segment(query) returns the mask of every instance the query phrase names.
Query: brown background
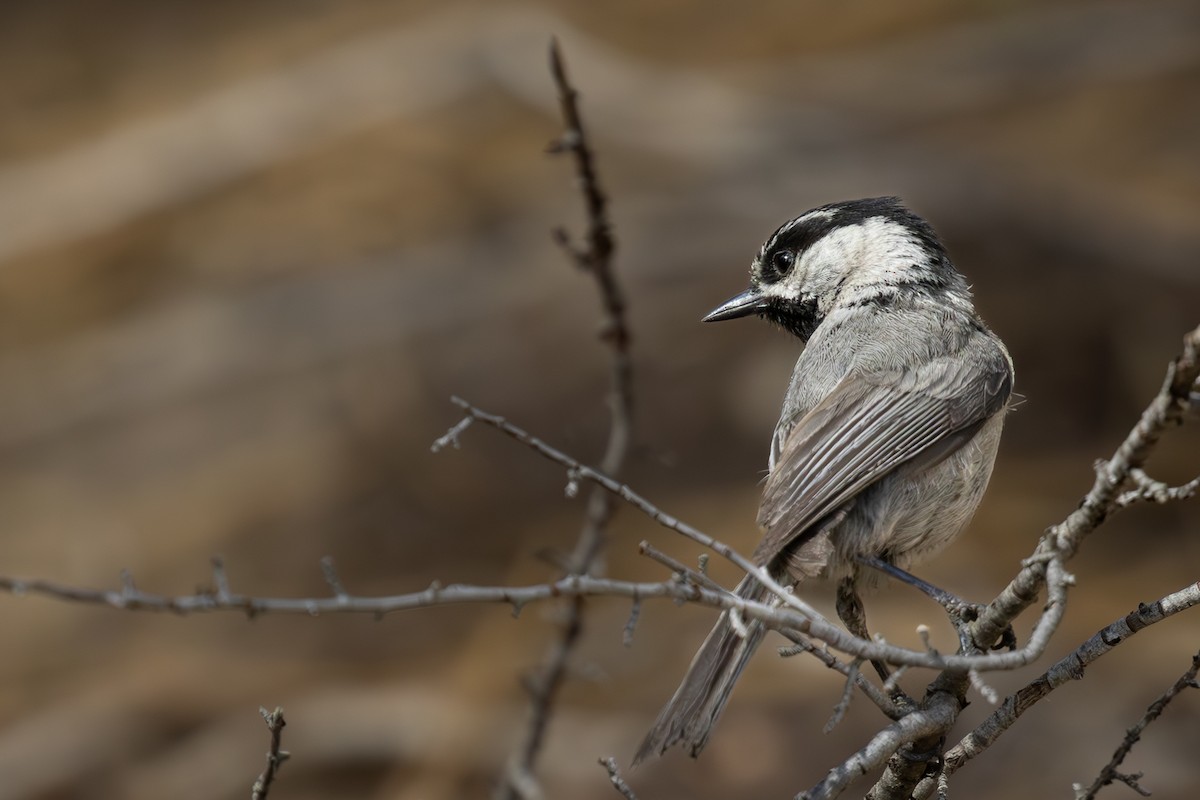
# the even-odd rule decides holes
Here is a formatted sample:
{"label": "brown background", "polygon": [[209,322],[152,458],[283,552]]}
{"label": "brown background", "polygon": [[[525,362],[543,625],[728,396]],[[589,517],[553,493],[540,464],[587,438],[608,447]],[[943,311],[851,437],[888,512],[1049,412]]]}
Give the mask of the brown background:
{"label": "brown background", "polygon": [[[471,429],[461,451],[430,455],[429,444],[455,420],[451,393],[508,416],[587,461],[596,458],[606,425],[595,292],[550,243],[549,229],[581,222],[569,165],[541,153],[558,126],[544,47],[557,34],[566,49],[611,196],[635,339],[639,442],[628,479],[671,512],[748,550],[769,434],[797,343],[759,323],[699,326],[701,314],[743,286],[750,256],[774,226],[814,204],[873,194],[898,194],[934,222],[975,287],[981,311],[1012,349],[1024,403],[1011,418],[991,490],[971,532],[921,574],[970,598],[991,598],[1046,526],[1070,511],[1091,481],[1091,461],[1110,452],[1157,386],[1183,332],[1200,322],[1200,15],[1196,2],[818,3],[364,3],[142,1],[4,4],[0,30],[0,572],[109,587],[127,567],[143,588],[176,594],[207,584],[209,555],[224,554],[235,589],[282,596],[325,593],[317,560],[331,554],[351,592],[398,593],[441,582],[538,582],[554,573],[535,553],[573,542],[582,507],[563,497],[564,474],[490,431]],[[273,798],[440,798],[484,796],[524,717],[518,678],[553,634],[553,608],[452,607],[373,619],[134,615],[31,598],[0,597],[0,798],[217,798],[246,796],[266,745],[258,705],[286,707],[291,760]],[[833,734],[821,734],[841,684],[813,662],[775,659],[763,648],[702,760],[674,756],[629,774],[641,797],[786,797],[812,783],[881,723],[863,701]],[[1089,781],[1145,706],[1183,670],[1200,644],[1194,613],[1151,628],[1030,713],[1019,729],[953,779],[961,797],[1068,796],[1071,781]],[[615,753],[624,764],[713,618],[702,609],[647,605],[631,650],[619,646],[628,605],[598,601],[541,765],[549,797],[615,797],[594,758]],[[1198,578],[1197,504],[1130,511],[1103,528],[1072,565],[1079,582],[1047,664],[1107,621]],[[1147,735],[1128,764],[1161,799],[1195,796],[1200,698],[1185,695]],[[662,573],[634,553],[643,537],[690,561],[696,550],[627,509],[612,529],[611,573],[651,578]],[[872,619],[891,640],[912,643],[920,621],[951,646],[936,610],[895,585],[868,599]],[[1200,429],[1174,431],[1154,464],[1155,474],[1179,483],[1199,472]],[[958,726],[960,735],[989,711],[978,698]],[[1032,678],[1033,670],[991,679],[1005,692]]]}

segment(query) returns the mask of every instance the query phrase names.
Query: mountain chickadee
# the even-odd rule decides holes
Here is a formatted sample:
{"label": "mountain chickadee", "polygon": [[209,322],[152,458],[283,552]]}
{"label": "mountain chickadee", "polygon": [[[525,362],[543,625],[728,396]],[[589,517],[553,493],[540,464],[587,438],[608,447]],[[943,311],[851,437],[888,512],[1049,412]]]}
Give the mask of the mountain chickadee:
{"label": "mountain chickadee", "polygon": [[[703,321],[718,321],[758,314],[807,342],[792,375],[771,444],[768,477],[757,516],[764,535],[752,557],[779,581],[796,582],[819,575],[857,581],[859,558],[873,558],[902,569],[946,546],[970,520],[989,480],[1012,387],[1013,365],[1004,345],[977,316],[966,280],[957,272],[930,225],[891,197],[834,203],[807,212],[781,226],[762,247],[751,266],[750,288],[712,311]],[[634,764],[680,743],[694,757],[703,749],[738,677],[766,632],[760,623],[748,621],[737,631],[725,611],[695,656],[682,682],[639,748]],[[749,575],[735,589],[739,597],[766,602],[770,593]]]}

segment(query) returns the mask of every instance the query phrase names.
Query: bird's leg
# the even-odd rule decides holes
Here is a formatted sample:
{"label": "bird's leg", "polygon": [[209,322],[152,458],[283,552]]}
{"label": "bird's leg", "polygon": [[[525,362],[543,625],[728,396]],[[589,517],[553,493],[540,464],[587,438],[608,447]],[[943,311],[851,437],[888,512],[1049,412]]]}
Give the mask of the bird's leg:
{"label": "bird's leg", "polygon": [[[969,634],[968,625],[978,619],[979,615],[986,606],[966,601],[950,592],[935,586],[884,560],[873,556],[862,555],[855,558],[859,563],[906,583],[923,592],[946,610],[958,634],[964,653],[974,649],[974,643]],[[991,648],[1015,650],[1017,646],[1014,630],[1009,626],[1002,635],[1001,640]]]}
{"label": "bird's leg", "polygon": [[873,556],[861,555],[856,557],[858,563],[876,570],[910,585],[924,593],[944,608],[952,615],[961,615],[961,610],[970,604],[948,591],[935,586],[912,574],[884,560]]}
{"label": "bird's leg", "polygon": [[[838,583],[836,595],[836,609],[838,616],[851,634],[861,639],[872,640],[866,625],[865,609],[856,589],[856,576],[851,575],[841,579]],[[890,671],[885,663],[872,658],[871,663],[882,680],[886,681],[890,675]]]}

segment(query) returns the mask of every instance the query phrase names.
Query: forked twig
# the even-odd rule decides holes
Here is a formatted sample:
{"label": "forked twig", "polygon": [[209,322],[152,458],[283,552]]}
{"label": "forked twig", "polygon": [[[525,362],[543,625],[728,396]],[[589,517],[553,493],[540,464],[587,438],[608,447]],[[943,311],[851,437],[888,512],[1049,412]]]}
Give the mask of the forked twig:
{"label": "forked twig", "polygon": [[267,756],[267,766],[252,785],[252,800],[266,800],[271,786],[282,764],[290,758],[290,753],[281,749],[281,741],[282,731],[286,724],[283,714],[283,709],[277,706],[273,712],[260,707],[260,712],[271,734],[270,747]]}
{"label": "forked twig", "polygon": [[[990,716],[945,753],[944,768],[947,774],[952,774],[963,767],[967,762],[981,754],[1006,732],[1028,709],[1058,688],[1072,681],[1082,679],[1087,666],[1108,653],[1143,629],[1200,604],[1200,582],[1191,584],[1152,603],[1145,604],[1101,629],[1027,685],[1005,699]],[[915,793],[915,797],[928,797],[934,788],[924,782]]]}
{"label": "forked twig", "polygon": [[1200,651],[1193,656],[1191,666],[1178,680],[1148,707],[1144,715],[1134,727],[1128,730],[1124,739],[1111,758],[1091,785],[1085,789],[1076,785],[1075,800],[1093,800],[1101,788],[1115,781],[1123,782],[1144,796],[1149,796],[1150,792],[1143,789],[1138,783],[1142,773],[1132,774],[1120,773],[1118,769],[1146,728],[1156,720],[1175,697],[1187,688],[1200,688],[1197,683],[1197,676],[1200,671]]}
{"label": "forked twig", "polygon": [[[610,349],[611,386],[609,391],[610,429],[601,467],[607,474],[618,474],[624,462],[632,435],[633,396],[629,330],[626,318],[626,303],[613,268],[614,241],[607,213],[607,199],[600,185],[593,154],[578,106],[578,93],[570,83],[557,41],[552,41],[549,52],[550,68],[559,97],[564,133],[548,148],[549,152],[572,154],[584,201],[587,219],[586,247],[576,249],[563,229],[555,231],[555,238],[578,265],[590,273],[596,282],[603,310],[601,338]],[[577,594],[570,602],[558,639],[550,648],[535,676],[528,682],[531,698],[529,722],[495,796],[504,800],[516,800],[519,785],[536,785],[533,770],[558,692],[566,676],[568,662],[583,630],[584,597]],[[587,501],[584,523],[569,561],[569,574],[590,575],[606,540],[606,529],[614,511],[613,498],[595,486]],[[568,496],[574,496],[575,479],[568,482]]]}

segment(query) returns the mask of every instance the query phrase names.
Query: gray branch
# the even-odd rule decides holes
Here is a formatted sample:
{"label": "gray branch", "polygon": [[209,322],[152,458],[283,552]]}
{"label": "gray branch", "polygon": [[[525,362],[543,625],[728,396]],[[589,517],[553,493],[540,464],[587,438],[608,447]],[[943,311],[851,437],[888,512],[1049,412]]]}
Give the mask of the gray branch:
{"label": "gray branch", "polygon": [[[555,582],[523,587],[442,586],[436,583],[421,592],[385,597],[358,597],[345,590],[328,562],[323,567],[333,595],[321,598],[267,598],[233,593],[220,561],[213,562],[213,589],[186,596],[165,596],[144,592],[126,575],[119,590],[84,589],[43,580],[0,577],[0,588],[19,594],[40,594],[61,600],[106,605],[116,608],[185,614],[234,610],[252,616],[263,613],[368,613],[379,615],[415,608],[454,603],[507,603],[517,611],[526,603],[568,596],[617,596],[636,601],[660,597],[738,611],[745,618],[761,621],[767,628],[804,634],[855,658],[882,660],[894,665],[942,670],[923,706],[892,724],[805,795],[812,797],[835,797],[854,779],[887,762],[884,776],[868,795],[875,798],[907,796],[922,778],[920,759],[895,755],[904,746],[919,755],[924,742],[942,737],[956,719],[958,705],[970,684],[968,673],[1022,667],[1040,656],[1062,613],[1071,579],[1063,564],[1118,505],[1118,501],[1164,429],[1179,420],[1190,405],[1191,387],[1200,371],[1200,332],[1199,328],[1185,338],[1184,354],[1172,363],[1162,389],[1112,459],[1098,468],[1096,482],[1078,511],[1048,532],[1012,583],[993,602],[974,628],[976,642],[994,641],[998,630],[1031,604],[1044,587],[1049,602],[1025,648],[1011,653],[946,655],[859,639],[830,623],[731,548],[671,516],[605,473],[584,465],[497,416],[455,399],[465,416],[492,426],[611,495],[621,498],[662,525],[714,551],[760,579],[771,588],[779,602],[756,603],[685,580],[639,583],[574,574]],[[1132,631],[1200,602],[1200,589],[1190,587],[1124,619]]]}
{"label": "gray branch", "polygon": [[1160,504],[1189,499],[1200,489],[1200,476],[1180,486],[1173,486],[1151,478],[1141,468],[1131,470],[1129,476],[1134,488],[1123,493],[1117,500],[1117,505],[1122,508],[1138,503],[1149,502]]}
{"label": "gray branch", "polygon": [[1101,788],[1115,781],[1121,781],[1145,796],[1151,794],[1139,786],[1137,781],[1141,777],[1141,773],[1132,775],[1118,772],[1118,768],[1139,739],[1144,730],[1158,718],[1173,699],[1186,688],[1200,688],[1197,684],[1197,676],[1200,671],[1200,651],[1193,656],[1191,666],[1173,685],[1150,705],[1140,721],[1132,728],[1128,730],[1124,739],[1111,758],[1091,785],[1085,789],[1077,785],[1075,800],[1093,800]]}
{"label": "gray branch", "polygon": [[282,708],[276,707],[274,711],[269,712],[264,708],[260,708],[260,712],[271,734],[270,747],[267,756],[267,766],[252,785],[252,800],[266,800],[271,786],[282,764],[290,758],[290,753],[281,749],[281,742],[282,730],[286,724]]}
{"label": "gray branch", "polygon": [[[550,43],[550,70],[557,90],[565,132],[548,150],[573,156],[587,215],[586,247],[576,249],[563,229],[556,231],[556,240],[581,268],[593,275],[604,314],[600,337],[611,350],[610,430],[600,469],[611,475],[619,474],[631,442],[633,405],[632,364],[629,350],[631,338],[626,319],[626,302],[613,267],[615,244],[607,214],[607,198],[600,185],[593,152],[584,127],[578,104],[578,93],[570,83],[557,42]],[[558,693],[565,679],[569,660],[583,632],[584,612],[583,594],[573,596],[558,638],[549,648],[537,673],[527,683],[531,696],[529,721],[495,795],[500,800],[511,800],[537,792],[533,771]],[[613,498],[598,488],[593,488],[586,506],[584,522],[566,571],[574,575],[593,574],[606,540],[606,530],[615,510]],[[446,435],[454,437],[464,428],[469,416]]]}
{"label": "gray branch", "polygon": [[811,789],[796,796],[796,800],[830,800],[840,795],[852,782],[885,764],[901,747],[918,739],[936,734],[953,724],[959,711],[959,700],[949,693],[941,692],[931,696],[920,710],[913,712],[894,722],[875,735],[865,747],[831,770],[823,780]]}
{"label": "gray branch", "polygon": [[[1030,708],[1060,686],[1083,678],[1086,667],[1143,629],[1200,604],[1200,581],[1170,594],[1151,604],[1144,604],[1100,630],[1030,683],[1005,699],[991,715],[947,752],[944,758],[944,772],[951,775],[986,750]],[[923,781],[913,795],[918,798],[928,798],[935,790],[934,781]]]}
{"label": "gray branch", "polygon": [[604,766],[615,789],[627,800],[637,800],[637,796],[621,776],[616,761],[612,756],[598,759],[599,763]]}
{"label": "gray branch", "polygon": [[580,462],[498,415],[491,414],[460,398],[451,398],[467,415],[500,431],[565,469],[578,480],[588,481],[621,498],[659,524],[711,550],[755,577],[783,604],[780,608],[734,598],[722,601],[722,608],[734,607],[754,619],[761,620],[771,629],[789,628],[817,639],[850,656],[885,661],[893,665],[939,669],[991,671],[1017,669],[1039,658],[1062,617],[1065,607],[1066,591],[1073,579],[1062,567],[1061,558],[1052,553],[1038,558],[1043,574],[1049,574],[1047,603],[1025,647],[1012,652],[980,655],[949,655],[905,648],[853,636],[829,620],[772,578],[766,571],[724,543],[670,515],[626,485]]}
{"label": "gray branch", "polygon": [[[1088,535],[1095,531],[1111,513],[1121,508],[1120,499],[1126,486],[1137,481],[1133,471],[1141,470],[1165,429],[1179,423],[1191,412],[1193,388],[1200,374],[1200,326],[1183,337],[1182,353],[1169,364],[1163,386],[1111,458],[1097,465],[1095,482],[1077,510],[1045,533],[1031,558],[1027,559],[1020,572],[969,628],[976,649],[985,650],[998,641],[1017,616],[1034,603],[1044,587],[1049,598],[1049,606],[1036,625],[1026,651],[1043,645],[1058,623],[1045,625],[1055,608],[1061,617],[1066,587],[1073,581],[1062,565],[1076,553]],[[907,800],[925,777],[912,759],[891,758],[881,778],[867,795],[875,800]],[[920,734],[900,743],[918,750],[934,748],[956,720],[959,706],[954,708],[945,726],[929,734]],[[960,686],[959,700],[961,704],[970,681],[948,669],[934,682]]]}
{"label": "gray branch", "polygon": [[1110,459],[1097,465],[1095,481],[1079,507],[1062,522],[1050,528],[1042,538],[1033,556],[1013,580],[991,603],[974,627],[976,642],[992,644],[1020,613],[1035,602],[1046,581],[1046,557],[1056,553],[1066,561],[1075,554],[1087,536],[1102,524],[1109,514],[1118,509],[1123,488],[1133,480],[1134,470],[1141,470],[1164,430],[1183,421],[1185,414],[1190,413],[1192,388],[1200,375],[1200,326],[1184,336],[1182,354],[1169,364],[1163,385],[1134,427]]}

